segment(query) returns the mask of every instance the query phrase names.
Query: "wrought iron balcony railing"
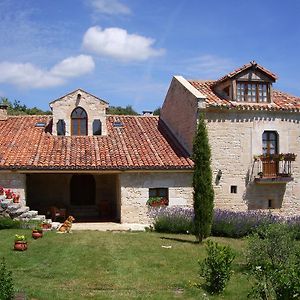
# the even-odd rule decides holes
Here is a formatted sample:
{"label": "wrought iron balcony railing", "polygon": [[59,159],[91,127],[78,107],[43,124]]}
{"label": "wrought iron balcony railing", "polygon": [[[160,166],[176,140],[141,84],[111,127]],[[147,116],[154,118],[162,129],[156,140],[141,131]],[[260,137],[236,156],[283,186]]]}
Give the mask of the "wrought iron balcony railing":
{"label": "wrought iron balcony railing", "polygon": [[254,164],[256,165],[255,170],[256,168],[257,174],[254,179],[257,182],[265,183],[270,182],[287,182],[293,180],[292,175],[292,163],[296,158],[296,154],[292,153],[285,153],[287,154],[280,153],[282,154],[260,155],[254,157]]}

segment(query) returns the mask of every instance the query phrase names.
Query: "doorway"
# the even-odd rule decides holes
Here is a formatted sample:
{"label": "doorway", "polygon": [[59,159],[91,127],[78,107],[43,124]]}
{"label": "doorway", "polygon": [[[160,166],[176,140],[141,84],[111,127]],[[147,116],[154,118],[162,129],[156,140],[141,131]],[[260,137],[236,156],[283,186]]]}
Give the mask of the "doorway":
{"label": "doorway", "polygon": [[78,206],[96,205],[95,204],[95,180],[93,175],[85,174],[76,174],[72,176],[71,181],[70,187],[71,189],[71,205]]}

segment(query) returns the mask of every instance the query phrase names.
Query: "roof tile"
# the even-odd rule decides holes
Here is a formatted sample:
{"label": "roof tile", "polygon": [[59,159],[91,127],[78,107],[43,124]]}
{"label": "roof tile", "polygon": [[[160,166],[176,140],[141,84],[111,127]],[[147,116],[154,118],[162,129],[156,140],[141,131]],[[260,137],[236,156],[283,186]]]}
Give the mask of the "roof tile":
{"label": "roof tile", "polygon": [[[145,169],[192,169],[193,163],[186,152],[172,135],[163,122],[156,117],[134,116],[107,116],[108,135],[104,136],[53,136],[43,128],[35,127],[36,122],[42,122],[51,123],[53,117],[47,116],[11,116],[5,121],[0,121],[0,169],[57,170],[112,170]],[[124,124],[123,128],[113,127],[113,122],[117,120]]]}

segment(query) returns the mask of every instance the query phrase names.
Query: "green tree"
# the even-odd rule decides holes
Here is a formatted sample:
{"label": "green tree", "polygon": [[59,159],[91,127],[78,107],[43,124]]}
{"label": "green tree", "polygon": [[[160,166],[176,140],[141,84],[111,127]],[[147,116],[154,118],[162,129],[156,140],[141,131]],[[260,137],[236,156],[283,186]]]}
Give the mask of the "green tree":
{"label": "green tree", "polygon": [[212,173],[210,163],[211,157],[211,153],[208,139],[208,135],[205,122],[204,115],[202,112],[199,117],[197,131],[194,139],[193,148],[193,157],[194,165],[193,184],[194,192],[193,197],[195,218],[194,219],[194,232],[198,242],[202,242],[202,240],[210,235],[211,231],[213,212],[214,192],[212,184]]}
{"label": "green tree", "polygon": [[153,112],[153,115],[158,115],[159,116],[161,111],[161,107],[156,108]]}
{"label": "green tree", "polygon": [[13,284],[12,275],[11,271],[7,270],[6,265],[5,259],[3,258],[1,263],[0,264],[0,300],[8,300],[13,299],[14,293],[14,288]]}
{"label": "green tree", "polygon": [[125,108],[120,106],[110,106],[107,111],[108,114],[117,115],[138,115],[138,113],[133,109],[131,105],[127,105]]}
{"label": "green tree", "polygon": [[8,98],[3,97],[0,99],[0,103],[7,105],[8,107],[7,112],[8,110],[8,115],[47,115],[51,114],[51,111],[45,111],[38,108],[37,107],[29,108],[24,104],[20,104],[22,103],[18,100],[16,100],[12,103]]}

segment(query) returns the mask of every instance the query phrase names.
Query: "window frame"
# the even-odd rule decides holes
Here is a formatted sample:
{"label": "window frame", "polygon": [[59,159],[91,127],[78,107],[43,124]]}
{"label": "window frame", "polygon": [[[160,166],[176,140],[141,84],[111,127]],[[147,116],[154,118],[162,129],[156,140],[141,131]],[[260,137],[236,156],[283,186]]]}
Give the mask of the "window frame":
{"label": "window frame", "polygon": [[[74,136],[87,136],[88,134],[88,115],[85,109],[79,106],[72,111],[71,116],[71,135]],[[82,113],[80,114],[84,113],[84,116],[82,117],[75,117],[74,115],[79,109],[82,110]],[[81,130],[82,126],[81,126],[83,122],[85,122],[84,126],[85,134],[82,134]],[[75,132],[75,127],[76,127],[74,123],[77,123],[77,132]]]}
{"label": "window frame", "polygon": [[[270,89],[269,91],[270,84],[267,82],[261,82],[241,81],[237,81],[236,84],[236,101],[240,102],[257,103],[269,103],[270,101]],[[249,93],[250,90],[250,95]]]}

